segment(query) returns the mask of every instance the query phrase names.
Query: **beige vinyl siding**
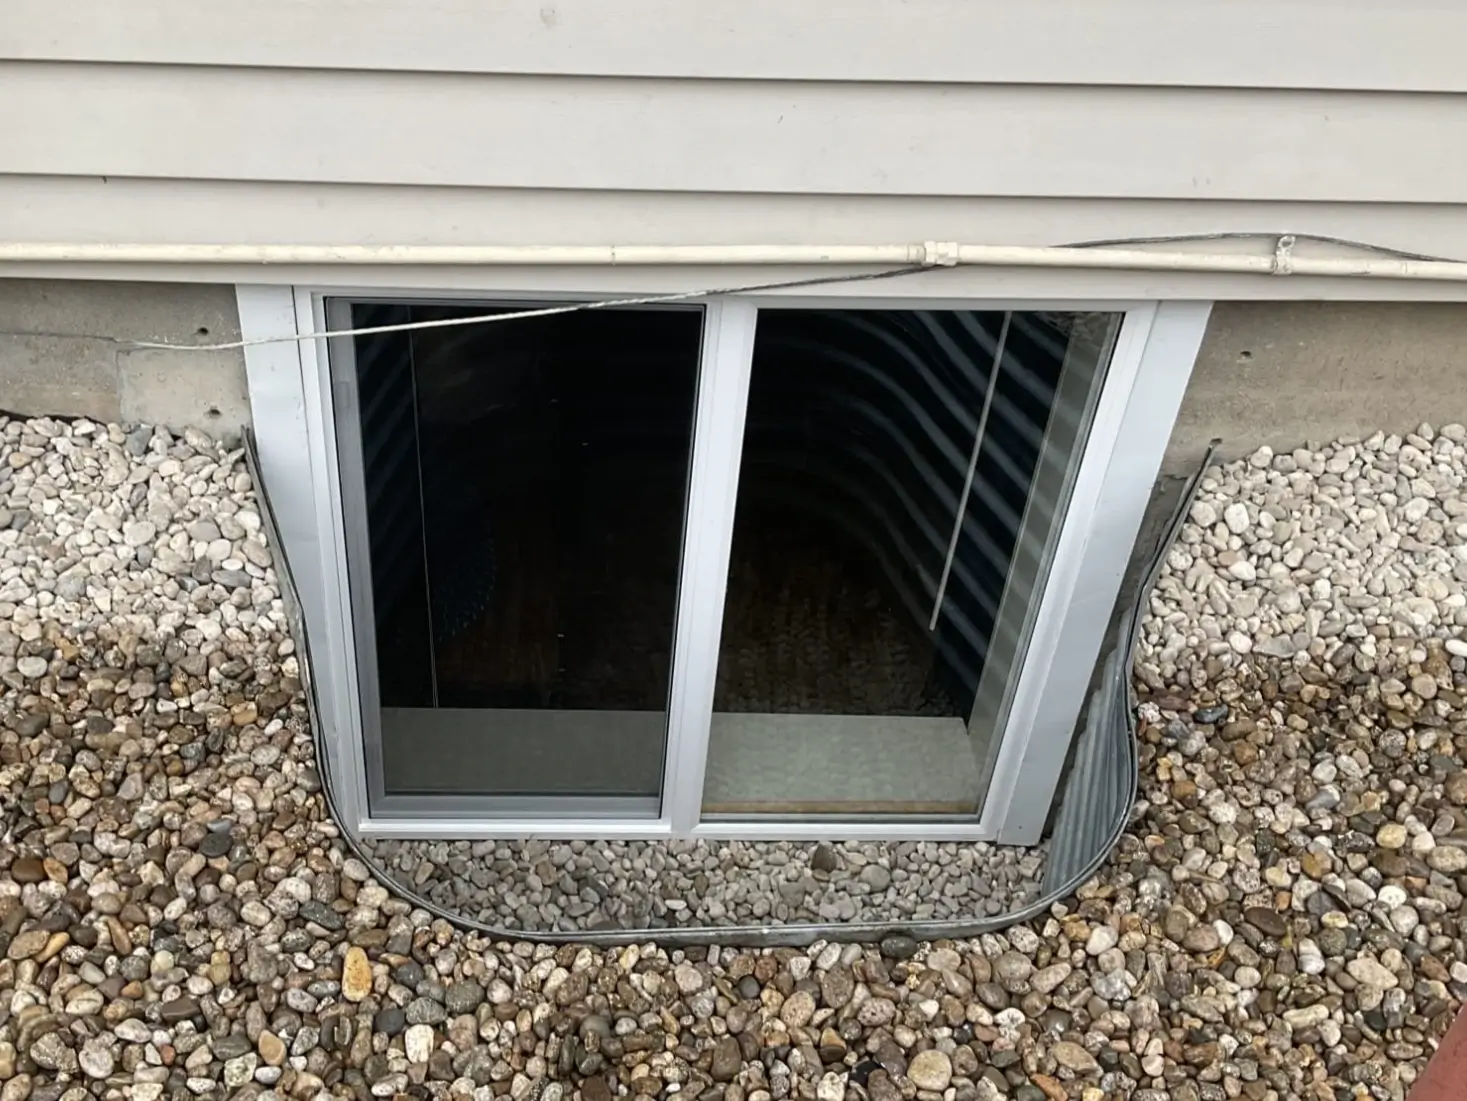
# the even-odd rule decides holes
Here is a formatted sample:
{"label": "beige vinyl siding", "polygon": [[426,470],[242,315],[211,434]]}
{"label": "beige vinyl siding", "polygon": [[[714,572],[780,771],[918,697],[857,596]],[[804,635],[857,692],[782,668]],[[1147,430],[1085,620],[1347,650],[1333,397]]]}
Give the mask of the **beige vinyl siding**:
{"label": "beige vinyl siding", "polygon": [[[0,86],[11,109],[0,114],[0,239],[29,241],[614,244],[898,243],[934,239],[1000,244],[1061,244],[1105,238],[1217,232],[1312,233],[1467,259],[1467,69],[1457,58],[1467,31],[1467,5],[1424,0],[1388,5],[1321,0],[843,0],[680,0],[550,0],[521,4],[460,0],[8,0],[0,33]],[[905,281],[899,295],[940,284],[945,293],[1107,297],[1461,297],[1452,285],[968,270]],[[322,272],[275,268],[253,278],[396,286],[573,286],[570,275],[389,269]],[[734,273],[616,273],[617,287],[726,283]],[[110,270],[117,278],[250,279],[249,268]],[[0,275],[52,273],[12,264]]]}
{"label": "beige vinyl siding", "polygon": [[0,149],[11,172],[515,188],[909,195],[1194,198],[1300,201],[1443,202],[1461,199],[1467,186],[1467,98],[1452,95],[1003,85],[897,85],[509,76],[38,63],[0,64],[0,85],[28,110],[0,112]]}
{"label": "beige vinyl siding", "polygon": [[1467,6],[1452,0],[628,0],[5,0],[0,56],[17,59],[477,73],[942,83],[1121,85],[1467,92],[1462,46],[1467,40]]}
{"label": "beige vinyl siding", "polygon": [[[894,243],[940,239],[1025,245],[1064,245],[1154,234],[1276,233],[1284,230],[1335,236],[1417,253],[1467,254],[1467,223],[1461,207],[1450,204],[1288,203],[1187,200],[726,193],[323,184],[82,176],[0,175],[0,240],[205,243],[253,243],[454,245],[481,241],[507,245],[688,244]],[[1212,250],[1229,246],[1205,239],[1190,247]]]}

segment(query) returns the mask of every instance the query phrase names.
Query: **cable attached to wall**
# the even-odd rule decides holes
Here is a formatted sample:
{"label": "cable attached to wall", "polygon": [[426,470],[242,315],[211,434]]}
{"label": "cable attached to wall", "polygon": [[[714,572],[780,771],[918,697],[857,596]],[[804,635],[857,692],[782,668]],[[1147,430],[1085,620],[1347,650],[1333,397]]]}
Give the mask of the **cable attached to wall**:
{"label": "cable attached to wall", "polygon": [[[1067,245],[1009,249],[931,241],[920,246],[872,247],[880,255],[921,255],[922,261],[879,271],[764,282],[493,313],[319,333],[295,333],[208,344],[129,340],[90,333],[9,329],[3,335],[26,338],[87,339],[126,348],[180,352],[229,352],[265,345],[321,339],[328,336],[358,336],[490,323],[597,310],[683,302],[717,296],[747,294],[896,279],[981,262],[1003,267],[1003,254],[1014,253],[1016,266],[1085,267],[1100,270],[1136,270],[1173,271],[1184,274],[1221,273],[1285,276],[1302,275],[1467,281],[1467,261],[1407,251],[1328,235],[1245,231],[1149,236],[1084,241]],[[1138,252],[1109,257],[1107,264],[1085,265],[1059,254],[1092,251],[1098,253],[1134,246],[1271,239],[1276,244],[1271,257],[1210,257],[1185,253],[1155,254],[1151,268]],[[1392,258],[1395,267],[1383,261],[1298,258],[1293,249],[1302,242],[1332,245]],[[0,245],[0,264],[27,262],[27,251],[82,249],[86,246]],[[856,245],[811,249],[825,262],[858,262],[842,260],[842,251],[854,254],[868,251]],[[754,262],[740,257],[760,250],[730,246],[726,262]],[[965,258],[962,250],[1002,254],[982,261]],[[694,247],[699,256],[718,254],[720,246]],[[1405,267],[1411,265],[1435,265],[1432,269]],[[1031,257],[1025,263],[1016,258],[1019,254]],[[6,250],[23,258],[11,259]],[[1042,264],[1036,254],[1047,254]]]}
{"label": "cable attached to wall", "polygon": [[927,265],[915,265],[885,271],[825,276],[704,289],[664,294],[579,302],[521,310],[505,311],[322,332],[292,333],[217,343],[193,344],[132,340],[87,334],[44,331],[13,331],[3,334],[11,336],[62,339],[87,339],[139,350],[214,352],[238,350],[267,345],[323,339],[396,333],[549,317],[591,311],[685,302],[704,298],[894,279],[919,272],[933,270]]}
{"label": "cable attached to wall", "polygon": [[1330,245],[1420,262],[1443,263],[1461,262],[1453,258],[1413,252],[1396,248],[1327,235],[1291,232],[1221,231],[1193,234],[1099,239],[1077,242],[1065,247],[1080,248],[1107,248],[1154,244],[1174,244],[1213,241],[1238,241],[1265,238]]}

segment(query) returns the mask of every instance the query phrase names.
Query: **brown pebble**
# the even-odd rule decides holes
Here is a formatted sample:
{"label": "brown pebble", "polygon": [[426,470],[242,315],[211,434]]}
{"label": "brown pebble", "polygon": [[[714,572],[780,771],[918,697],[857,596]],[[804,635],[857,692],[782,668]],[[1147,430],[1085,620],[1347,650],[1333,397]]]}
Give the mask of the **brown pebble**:
{"label": "brown pebble", "polygon": [[127,956],[133,952],[134,946],[130,936],[120,920],[116,917],[109,915],[104,918],[114,952],[120,956]]}
{"label": "brown pebble", "polygon": [[1300,865],[1305,875],[1314,880],[1322,879],[1331,869],[1331,862],[1327,856],[1314,850],[1307,850],[1300,856]]}
{"label": "brown pebble", "polygon": [[10,877],[19,885],[39,883],[46,878],[46,872],[42,859],[34,857],[22,857],[15,860],[10,867]]}
{"label": "brown pebble", "polygon": [[52,934],[41,953],[35,957],[38,964],[44,964],[62,951],[71,941],[69,934],[63,930]]}
{"label": "brown pebble", "polygon": [[257,1045],[261,1059],[268,1065],[274,1067],[282,1066],[287,1055],[287,1049],[284,1041],[272,1032],[266,1030],[261,1033]]}
{"label": "brown pebble", "polygon": [[34,929],[18,934],[9,944],[7,954],[8,960],[17,961],[38,957],[47,947],[51,936],[45,930]]}
{"label": "brown pebble", "polygon": [[1448,801],[1459,806],[1467,806],[1467,770],[1458,770],[1448,775],[1444,781],[1443,790],[1445,796]]}
{"label": "brown pebble", "polygon": [[372,987],[372,974],[371,965],[365,951],[357,946],[352,946],[347,952],[343,963],[342,980],[342,993],[346,1000],[356,1003],[362,1001],[370,994]]}
{"label": "brown pebble", "polygon": [[119,915],[122,922],[132,926],[144,926],[149,924],[149,918],[146,912],[136,902],[128,902],[123,906]]}
{"label": "brown pebble", "polygon": [[1243,911],[1243,917],[1246,922],[1270,937],[1280,938],[1286,935],[1288,931],[1288,924],[1284,915],[1278,911],[1262,907],[1251,907]]}

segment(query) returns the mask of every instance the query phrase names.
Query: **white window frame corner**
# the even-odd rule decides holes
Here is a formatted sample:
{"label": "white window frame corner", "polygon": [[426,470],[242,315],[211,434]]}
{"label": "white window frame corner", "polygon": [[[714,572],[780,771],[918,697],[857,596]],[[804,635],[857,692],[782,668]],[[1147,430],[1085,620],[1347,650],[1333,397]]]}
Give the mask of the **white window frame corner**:
{"label": "white window frame corner", "polygon": [[[324,298],[298,286],[239,284],[236,293],[251,414],[263,478],[268,481],[283,542],[290,544],[291,566],[312,646],[312,681],[324,729],[316,733],[327,760],[318,763],[323,786],[337,779],[330,792],[344,829],[360,834],[368,825],[367,771],[363,757],[351,607],[345,589],[345,541],[342,527],[334,432],[325,363]],[[251,344],[284,336],[296,339]]]}
{"label": "white window frame corner", "polygon": [[1122,586],[1207,325],[1212,302],[1163,300],[1128,308],[1118,334],[1060,528],[1055,549],[1003,728],[981,817],[986,830],[999,844],[1037,845],[1049,821],[1068,754]]}

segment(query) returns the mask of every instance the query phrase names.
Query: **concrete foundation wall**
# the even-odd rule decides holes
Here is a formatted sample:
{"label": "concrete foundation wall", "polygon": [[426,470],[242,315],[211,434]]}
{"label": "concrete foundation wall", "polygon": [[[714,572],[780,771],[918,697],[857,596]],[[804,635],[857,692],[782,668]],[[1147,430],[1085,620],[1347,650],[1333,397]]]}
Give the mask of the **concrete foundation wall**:
{"label": "concrete foundation wall", "polygon": [[1167,472],[1190,471],[1205,452],[1210,439],[1220,437],[1223,457],[1238,457],[1265,445],[1284,450],[1346,436],[1366,436],[1378,430],[1403,432],[1422,424],[1467,423],[1467,306],[1448,303],[1229,302],[1216,304],[1165,461]]}
{"label": "concrete foundation wall", "polygon": [[250,418],[242,352],[181,352],[130,347],[128,342],[211,343],[239,340],[239,325],[233,285],[0,279],[0,410],[22,414],[82,415],[106,421],[147,421],[173,427],[192,425],[224,438],[233,437]]}
{"label": "concrete foundation wall", "polygon": [[[1217,303],[1166,459],[1167,473],[1182,473],[1194,467],[1212,437],[1222,437],[1225,456],[1243,455],[1265,444],[1282,449],[1377,430],[1406,431],[1421,423],[1467,422],[1467,305],[1411,303],[1226,302]],[[217,342],[239,339],[239,326],[232,285],[0,279],[0,410],[29,414],[52,413],[195,427],[230,436],[249,420],[242,353],[158,351],[128,347],[126,341]]]}

